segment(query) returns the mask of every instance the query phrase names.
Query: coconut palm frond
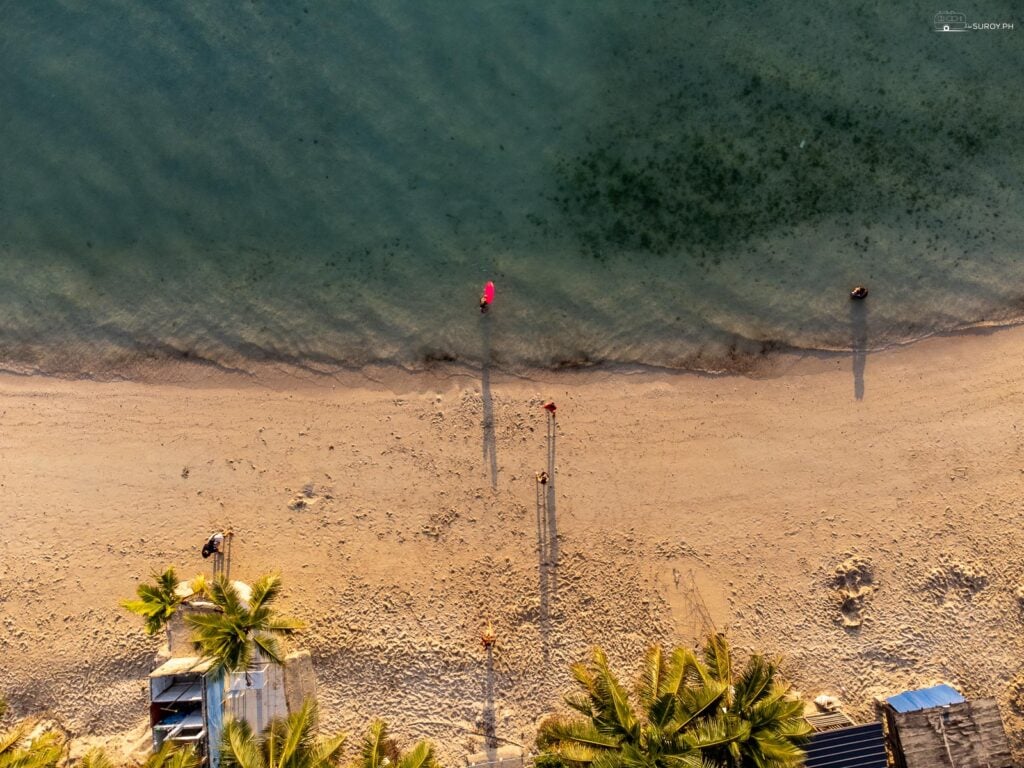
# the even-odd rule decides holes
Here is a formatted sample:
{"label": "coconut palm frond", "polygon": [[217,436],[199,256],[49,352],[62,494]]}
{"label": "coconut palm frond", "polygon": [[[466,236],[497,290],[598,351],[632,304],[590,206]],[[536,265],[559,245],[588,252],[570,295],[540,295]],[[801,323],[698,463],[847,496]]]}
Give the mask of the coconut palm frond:
{"label": "coconut palm frond", "polygon": [[607,657],[600,648],[595,648],[589,661],[571,667],[579,689],[565,698],[568,705],[585,717],[554,716],[545,720],[538,729],[537,744],[546,755],[572,768],[797,768],[804,752],[798,747],[810,727],[802,719],[802,706],[786,697],[787,688],[777,675],[779,663],[755,654],[735,681],[731,653],[724,634],[709,636],[701,658],[687,648],[675,648],[667,657],[659,647],[650,648],[645,654],[635,690],[639,705],[636,709],[608,665]]}
{"label": "coconut palm frond", "polygon": [[786,716],[778,720],[775,725],[773,731],[777,735],[790,740],[799,745],[805,743],[808,739],[813,730],[810,725],[802,715],[802,704],[797,702],[801,710],[801,714]]}
{"label": "coconut palm frond", "polygon": [[603,751],[595,754],[593,759],[590,764],[590,768],[621,768],[622,764],[621,753],[617,751]]}
{"label": "coconut palm frond", "polygon": [[347,739],[346,735],[340,734],[333,737],[319,740],[312,751],[308,768],[333,768],[340,763],[342,751]]}
{"label": "coconut palm frond", "polygon": [[760,655],[756,654],[750,657],[743,671],[735,682],[735,690],[733,698],[733,707],[735,711],[744,712],[751,708],[764,697],[770,695],[773,690],[773,684],[776,672],[776,666]]}
{"label": "coconut palm frond", "polygon": [[198,574],[193,577],[189,583],[189,588],[191,592],[191,597],[204,597],[208,596],[210,587],[208,580],[204,574]]}
{"label": "coconut palm frond", "polygon": [[174,750],[170,757],[163,768],[200,768],[202,761],[192,746],[186,746]]}
{"label": "coconut palm frond", "polygon": [[78,763],[78,768],[115,768],[114,763],[103,749],[97,748],[89,751],[82,757]]}
{"label": "coconut palm frond", "polygon": [[231,720],[225,725],[222,741],[221,768],[333,768],[339,763],[345,736],[341,735],[319,740],[315,736],[318,719],[317,708],[314,701],[307,701],[299,710],[284,718],[274,718],[257,737],[245,721]]}
{"label": "coconut palm frond", "polygon": [[652,702],[647,711],[647,721],[656,729],[660,732],[664,730],[672,721],[675,715],[677,706],[677,697],[670,694],[663,694]]}
{"label": "coconut palm frond", "polygon": [[795,728],[800,728],[796,723],[805,722],[803,716],[803,704],[799,701],[780,697],[778,698],[764,699],[758,702],[742,715],[751,723],[753,730],[767,729],[777,732],[783,724],[791,724]]}
{"label": "coconut palm frond", "polygon": [[706,665],[714,680],[731,684],[733,679],[731,653],[728,642],[722,632],[709,635],[703,651]]}
{"label": "coconut palm frond", "polygon": [[146,634],[155,634],[163,628],[173,615],[183,599],[176,592],[178,583],[174,567],[169,567],[162,573],[153,573],[154,584],[141,583],[136,587],[137,599],[122,600],[120,604],[127,610],[143,617]]}
{"label": "coconut palm frond", "polygon": [[241,598],[235,585],[224,576],[220,576],[208,583],[208,595],[211,601],[225,613],[230,614],[240,613],[243,609]]}
{"label": "coconut palm frond", "polygon": [[388,732],[386,723],[382,720],[376,720],[371,723],[366,734],[363,739],[360,752],[362,759],[360,763],[360,768],[380,768],[385,763],[387,748]]}
{"label": "coconut palm frond", "polygon": [[574,710],[589,718],[593,716],[594,712],[591,698],[588,694],[577,692],[570,692],[564,696],[564,700],[567,705]]}
{"label": "coconut palm frond", "polygon": [[[576,662],[570,666],[570,672],[577,683],[587,694],[590,699],[592,705],[600,704],[594,699],[595,677],[594,672],[589,664],[582,662]],[[594,654],[600,653],[600,649],[595,649]]]}
{"label": "coconut palm frond", "polygon": [[253,585],[249,605],[251,611],[256,611],[264,607],[268,607],[275,602],[280,595],[282,587],[282,582],[281,577],[277,574],[267,574],[258,579]]}
{"label": "coconut palm frond", "polygon": [[567,742],[556,746],[558,747],[547,750],[546,754],[557,756],[562,763],[569,764],[576,766],[591,766],[602,756],[606,754],[618,756],[618,752],[603,752],[594,750],[582,745]]}
{"label": "coconut palm frond", "polygon": [[774,768],[797,768],[803,765],[806,754],[802,749],[787,739],[782,737],[768,734],[761,734],[751,738],[747,748],[756,765]]}
{"label": "coconut palm frond", "polygon": [[38,723],[33,719],[27,719],[12,728],[0,737],[0,768],[54,768],[64,757],[66,741],[61,734],[54,732],[46,732],[33,737],[31,735]]}
{"label": "coconut palm frond", "polygon": [[699,751],[692,751],[677,755],[670,755],[665,757],[663,761],[667,768],[722,768],[722,764],[707,758]]}
{"label": "coconut palm frond", "polygon": [[18,746],[32,730],[36,726],[37,720],[30,718],[26,718],[13,726],[5,732],[0,735],[0,759]]}
{"label": "coconut palm frond", "polygon": [[180,747],[171,741],[165,741],[157,752],[149,756],[143,765],[143,768],[199,768],[201,761],[191,746]]}
{"label": "coconut palm frond", "polygon": [[184,617],[185,624],[190,628],[194,630],[218,630],[224,627],[223,614],[217,613],[187,613]]}
{"label": "coconut palm frond", "polygon": [[688,729],[702,720],[714,717],[718,712],[728,689],[727,683],[710,680],[702,686],[683,689],[676,698],[676,710],[672,721],[665,727],[672,734]]}
{"label": "coconut palm frond", "polygon": [[268,660],[276,664],[280,665],[284,663],[283,657],[280,649],[280,645],[276,637],[261,632],[252,634],[252,643],[266,656]]}
{"label": "coconut palm frond", "polygon": [[223,577],[215,579],[209,587],[210,600],[221,609],[219,613],[186,615],[186,622],[193,630],[193,641],[204,658],[212,660],[212,670],[218,675],[245,671],[252,660],[254,649],[258,649],[269,661],[282,665],[284,656],[279,645],[279,638],[288,635],[304,626],[299,620],[275,615],[270,605],[279,592],[281,583],[278,576],[264,576],[257,581],[248,604],[243,603],[237,588]]}
{"label": "coconut palm frond", "polygon": [[268,738],[274,738],[277,747],[276,752],[276,761],[278,765],[285,766],[290,765],[298,754],[307,754],[313,751],[315,744],[315,735],[318,719],[318,709],[316,703],[311,699],[307,699],[299,710],[291,714],[285,719],[277,721],[277,728],[268,730]]}
{"label": "coconut palm frond", "polygon": [[287,635],[306,629],[306,624],[300,620],[295,618],[270,615],[263,622],[266,630],[276,634]]}
{"label": "coconut palm frond", "polygon": [[164,594],[174,593],[178,585],[178,579],[175,571],[173,567],[168,567],[165,571],[159,574],[154,574],[157,586],[159,591]]}
{"label": "coconut palm frond", "polygon": [[633,745],[624,745],[619,755],[618,765],[622,768],[657,768],[658,763],[654,752],[650,749],[640,749]]}
{"label": "coconut palm frond", "polygon": [[599,649],[595,649],[594,658],[595,671],[593,693],[598,703],[599,716],[595,723],[599,730],[610,734],[617,735],[630,742],[636,742],[639,737],[640,726],[629,701],[628,694],[609,667],[606,655]]}
{"label": "coconut palm frond", "polygon": [[251,646],[244,628],[240,626],[237,617],[221,614],[186,615],[186,621],[193,629],[192,640],[203,657],[211,661],[210,673],[215,677],[220,678],[230,673],[246,671],[251,659]]}
{"label": "coconut palm frond", "polygon": [[712,718],[701,720],[692,724],[681,736],[681,740],[684,744],[692,749],[714,751],[730,744],[744,741],[749,737],[750,731],[749,724],[731,716],[719,715]]}
{"label": "coconut palm frond", "polygon": [[708,674],[692,650],[684,647],[676,647],[671,653],[666,664],[666,670],[662,680],[661,693],[670,693],[674,695],[678,694],[687,683],[707,680]]}
{"label": "coconut palm frond", "polygon": [[648,649],[643,659],[641,671],[636,687],[638,699],[644,708],[650,708],[662,692],[666,670],[666,665],[661,645],[654,645]]}
{"label": "coconut palm frond", "polygon": [[572,665],[570,669],[577,682],[582,689],[586,699],[578,692],[574,695],[567,696],[566,700],[569,705],[591,719],[598,728],[607,732],[614,732],[616,719],[615,708],[609,689],[609,681],[614,688],[620,687],[608,669],[606,657],[602,649],[595,647],[592,651],[592,659],[590,663],[579,662]]}
{"label": "coconut palm frond", "polygon": [[540,748],[561,753],[568,745],[573,745],[597,752],[617,749],[621,743],[619,739],[601,732],[592,721],[575,718],[569,718],[557,715],[545,719],[538,728],[537,743]]}
{"label": "coconut palm frond", "polygon": [[251,726],[245,720],[229,719],[224,726],[221,742],[221,768],[267,768],[267,762],[264,754],[253,733]]}
{"label": "coconut palm frond", "polygon": [[402,755],[397,764],[397,768],[437,768],[437,763],[435,758],[433,745],[426,741],[420,741],[403,755]]}

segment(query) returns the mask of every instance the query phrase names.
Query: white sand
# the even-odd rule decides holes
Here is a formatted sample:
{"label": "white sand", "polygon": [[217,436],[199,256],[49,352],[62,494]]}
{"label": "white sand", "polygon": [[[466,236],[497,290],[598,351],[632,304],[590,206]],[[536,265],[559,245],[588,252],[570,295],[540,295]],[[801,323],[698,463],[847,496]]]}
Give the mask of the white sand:
{"label": "white sand", "polygon": [[[1015,591],[1023,582],[1020,526],[1024,417],[1020,357],[1024,328],[930,340],[867,358],[864,400],[855,400],[850,358],[780,360],[769,378],[593,373],[491,378],[489,399],[481,396],[481,378],[468,373],[374,374],[331,383],[279,379],[273,388],[185,371],[177,384],[68,382],[38,377],[0,377],[0,554],[1,688],[18,714],[49,710],[78,736],[138,736],[147,711],[143,685],[157,646],[116,603],[152,571],[172,564],[186,577],[208,567],[198,551],[207,532],[229,524],[236,532],[232,575],[245,579],[275,568],[285,577],[287,611],[308,621],[326,724],[358,735],[372,716],[385,716],[400,737],[434,737],[451,765],[482,742],[472,735],[492,713],[499,737],[531,745],[535,720],[555,705],[570,681],[566,666],[599,642],[631,678],[637,653],[650,641],[688,640],[699,624],[688,610],[691,571],[718,627],[728,628],[736,645],[786,655],[788,674],[806,695],[833,692],[857,715],[870,718],[872,697],[948,680],[969,696],[996,695],[1009,726],[1019,729],[1024,698],[1022,615]],[[549,397],[558,403],[553,509],[538,529],[536,472],[546,468],[545,414],[539,404]],[[861,627],[843,628],[835,572],[849,558],[872,589],[860,599]],[[499,638],[490,670],[477,636],[488,617]],[[493,409],[493,449],[481,419]]]}

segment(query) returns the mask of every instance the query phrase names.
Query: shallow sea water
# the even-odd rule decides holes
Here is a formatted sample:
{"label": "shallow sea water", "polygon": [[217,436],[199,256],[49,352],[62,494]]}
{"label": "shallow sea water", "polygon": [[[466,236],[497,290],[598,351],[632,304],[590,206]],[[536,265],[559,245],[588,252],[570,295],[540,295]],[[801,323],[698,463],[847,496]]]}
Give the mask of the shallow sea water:
{"label": "shallow sea water", "polygon": [[[0,105],[0,365],[65,373],[116,374],[146,360],[189,357],[241,368],[260,360],[330,369],[382,362],[416,367],[434,360],[490,361],[507,369],[617,363],[720,370],[743,369],[774,348],[874,348],[968,325],[1014,321],[1024,314],[1024,205],[1020,52],[1024,31],[1009,2],[988,3],[983,21],[1016,22],[1014,31],[943,34],[932,30],[933,5],[906,3],[609,2],[309,2],[164,3],[117,0],[2,2]],[[497,298],[484,332],[475,302],[485,279],[497,282]],[[846,292],[857,282],[870,286],[870,298],[853,313]]]}

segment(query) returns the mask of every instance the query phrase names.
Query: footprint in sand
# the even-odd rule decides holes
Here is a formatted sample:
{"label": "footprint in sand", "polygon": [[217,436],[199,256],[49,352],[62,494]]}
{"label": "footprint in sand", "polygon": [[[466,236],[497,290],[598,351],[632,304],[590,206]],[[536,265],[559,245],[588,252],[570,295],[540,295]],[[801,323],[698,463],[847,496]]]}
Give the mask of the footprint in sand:
{"label": "footprint in sand", "polygon": [[849,628],[856,628],[862,624],[865,599],[877,588],[872,566],[869,560],[851,555],[835,569],[831,583],[836,592],[840,602],[840,614],[842,626]]}
{"label": "footprint in sand", "polygon": [[288,508],[294,511],[298,511],[308,509],[317,503],[322,498],[316,493],[314,485],[310,483],[303,488],[302,492],[296,495],[288,502]]}
{"label": "footprint in sand", "polygon": [[953,559],[942,558],[939,566],[930,570],[925,581],[925,590],[930,592],[938,603],[945,603],[952,597],[958,597],[967,601],[988,586],[989,580],[987,573],[979,567]]}

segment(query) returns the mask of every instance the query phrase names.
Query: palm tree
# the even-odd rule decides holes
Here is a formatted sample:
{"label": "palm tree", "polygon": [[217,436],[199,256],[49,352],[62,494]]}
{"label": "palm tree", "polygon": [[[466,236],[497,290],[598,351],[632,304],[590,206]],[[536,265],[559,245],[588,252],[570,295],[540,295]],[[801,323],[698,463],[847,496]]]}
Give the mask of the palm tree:
{"label": "palm tree", "polygon": [[677,648],[666,663],[660,647],[655,646],[647,652],[644,662],[644,672],[637,687],[640,711],[632,704],[628,693],[610,669],[606,655],[600,648],[594,648],[590,662],[573,664],[571,671],[582,691],[567,696],[565,702],[580,715],[574,716],[555,715],[541,723],[536,743],[544,755],[557,757],[573,768],[713,768],[715,764],[703,759],[701,748],[711,746],[729,738],[729,722],[712,717],[699,734],[686,729],[702,713],[713,713],[715,703],[722,693],[719,685],[686,686],[687,678],[698,663],[694,654],[687,649]]}
{"label": "palm tree", "polygon": [[[191,745],[180,746],[169,740],[165,740],[158,751],[150,755],[141,768],[199,768],[202,762],[195,750]],[[109,768],[101,765],[95,768]],[[83,764],[82,768],[87,768]]]}
{"label": "palm tree", "polygon": [[231,719],[225,725],[222,738],[221,768],[333,768],[338,765],[346,736],[341,734],[325,739],[316,739],[315,734],[318,720],[316,703],[308,699],[301,708],[287,717],[272,720],[258,737],[254,735],[251,727],[246,721]]}
{"label": "palm tree", "polygon": [[370,726],[362,742],[360,757],[353,762],[351,768],[438,768],[432,745],[423,739],[402,755],[395,742],[389,735],[386,723],[381,720],[375,720]]}
{"label": "palm tree", "polygon": [[173,567],[168,567],[162,574],[153,573],[154,584],[139,584],[136,590],[138,599],[121,601],[121,605],[129,611],[144,617],[146,634],[154,635],[165,627],[184,599],[178,592],[178,580]]}
{"label": "palm tree", "polygon": [[280,576],[268,575],[259,579],[253,586],[247,601],[243,599],[235,585],[222,576],[208,585],[209,598],[219,610],[215,613],[186,615],[185,621],[193,630],[193,640],[203,656],[212,661],[211,670],[215,676],[247,671],[255,656],[260,656],[276,664],[284,664],[278,637],[287,636],[303,628],[303,623],[295,619],[275,615],[272,605],[279,596],[281,588]]}
{"label": "palm tree", "polygon": [[64,755],[66,741],[62,735],[51,731],[32,737],[31,735],[38,723],[33,719],[25,719],[0,735],[0,768],[54,768]]}
{"label": "palm tree", "polygon": [[788,696],[790,688],[780,679],[778,662],[769,660],[759,654],[752,655],[739,676],[734,676],[730,647],[724,635],[718,632],[710,636],[704,648],[704,660],[711,679],[726,686],[721,705],[725,713],[750,727],[747,737],[710,752],[714,758],[731,768],[792,768],[803,765],[805,754],[800,747],[806,740],[812,729],[803,716],[803,703]]}
{"label": "palm tree", "polygon": [[100,748],[94,748],[81,757],[77,763],[75,764],[76,768],[115,768],[114,764],[104,750]]}
{"label": "palm tree", "polygon": [[536,740],[541,750],[576,768],[682,768],[715,766],[722,768],[793,768],[802,764],[803,752],[797,746],[810,729],[800,716],[802,705],[785,697],[789,689],[776,679],[777,664],[753,655],[742,674],[733,682],[731,655],[723,635],[709,637],[702,662],[690,649],[676,648],[666,657],[660,647],[654,646],[646,654],[641,675],[635,689],[638,709],[610,670],[604,652],[595,648],[591,662],[573,665],[573,674],[583,691],[566,697],[566,703],[583,717],[553,716],[542,723]]}

